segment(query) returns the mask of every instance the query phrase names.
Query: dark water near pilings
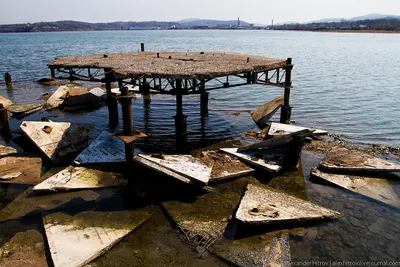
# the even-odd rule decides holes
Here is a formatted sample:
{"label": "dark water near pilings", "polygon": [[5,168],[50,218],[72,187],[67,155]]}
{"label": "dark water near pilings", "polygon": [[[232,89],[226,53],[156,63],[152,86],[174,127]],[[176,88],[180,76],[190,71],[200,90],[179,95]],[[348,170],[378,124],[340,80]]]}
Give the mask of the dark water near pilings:
{"label": "dark water near pilings", "polygon": [[[400,135],[398,99],[400,99],[400,82],[398,78],[400,71],[400,35],[379,34],[324,33],[266,31],[121,31],[119,32],[77,32],[53,33],[0,34],[0,74],[8,71],[12,73],[16,89],[12,92],[6,92],[4,84],[0,84],[0,95],[9,97],[18,103],[28,103],[36,99],[41,92],[50,90],[29,82],[49,75],[47,63],[55,57],[71,55],[82,55],[90,53],[101,53],[137,51],[143,41],[146,45],[146,50],[232,51],[279,58],[292,57],[295,65],[293,76],[294,89],[292,98],[293,112],[292,119],[302,125],[323,128],[332,132],[342,134],[349,140],[358,144],[380,143],[395,147],[400,147]],[[212,92],[210,104],[211,115],[205,123],[207,140],[243,133],[249,127],[253,127],[247,113],[238,118],[227,115],[234,111],[247,111],[271,99],[283,90],[272,87],[249,86]],[[141,102],[135,105],[135,123],[142,130],[147,125],[153,136],[173,135],[173,122],[174,108],[173,101],[161,99],[154,100],[150,108],[149,124],[142,120],[145,115]],[[200,118],[193,116],[200,112],[196,100],[192,101],[185,96],[185,111],[189,117],[189,130],[193,133],[188,137],[195,141],[202,140]],[[83,117],[78,115],[63,118],[97,123],[99,131],[108,115],[104,109]]]}

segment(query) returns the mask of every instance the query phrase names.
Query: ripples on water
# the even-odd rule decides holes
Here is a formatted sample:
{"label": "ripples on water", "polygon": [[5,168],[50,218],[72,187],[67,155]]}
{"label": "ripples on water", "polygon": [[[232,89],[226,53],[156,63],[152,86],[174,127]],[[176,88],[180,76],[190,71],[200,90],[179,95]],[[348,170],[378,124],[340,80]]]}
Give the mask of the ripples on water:
{"label": "ripples on water", "polygon": [[[25,34],[0,34],[0,73],[11,72],[16,88],[12,91],[7,91],[3,84],[0,85],[0,95],[11,98],[18,103],[30,103],[43,92],[49,89],[30,82],[48,75],[47,63],[55,57],[96,53],[127,52],[137,51],[143,41],[146,45],[146,50],[231,51],[281,58],[292,57],[295,65],[292,79],[295,87],[291,101],[293,108],[292,119],[302,125],[323,128],[331,132],[344,134],[347,139],[359,144],[380,143],[396,147],[400,147],[400,128],[398,124],[400,115],[398,104],[400,84],[398,77],[400,70],[400,35],[382,34],[314,33],[306,32],[251,31],[122,31],[114,32],[29,33]],[[202,130],[197,96],[184,97],[185,111],[188,118],[189,141],[204,142],[236,136],[255,126],[246,112],[280,94],[283,90],[272,87],[254,86],[241,87],[210,92],[210,115],[204,123],[206,130]],[[154,135],[149,139],[157,143],[173,136],[174,129],[172,116],[175,112],[174,99],[170,97],[156,96],[150,106],[150,115],[148,123],[144,121],[145,111],[141,99],[134,101],[134,117],[136,126]],[[83,116],[79,114],[57,114],[59,120],[64,119],[97,124],[95,131],[105,130],[107,126],[103,122],[107,121],[107,109],[103,109]],[[243,111],[239,117],[231,115],[231,111]]]}

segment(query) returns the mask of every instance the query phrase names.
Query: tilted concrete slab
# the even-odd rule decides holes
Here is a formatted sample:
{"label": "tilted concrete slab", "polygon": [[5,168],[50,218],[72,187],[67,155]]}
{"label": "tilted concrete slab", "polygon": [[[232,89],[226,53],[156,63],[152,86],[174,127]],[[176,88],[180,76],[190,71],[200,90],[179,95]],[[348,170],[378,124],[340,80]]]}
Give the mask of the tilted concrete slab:
{"label": "tilted concrete slab", "polygon": [[73,215],[69,215],[62,213],[51,214],[43,218],[43,222],[48,243],[52,259],[55,267],[77,267],[84,266],[105,253],[136,228],[148,220],[150,216],[148,212],[144,211],[118,211],[114,212],[94,211],[87,211]]}
{"label": "tilted concrete slab", "polygon": [[254,121],[260,129],[262,129],[266,127],[268,122],[277,111],[284,103],[284,96],[279,96],[274,99],[255,109],[250,112],[251,115]]}
{"label": "tilted concrete slab", "polygon": [[123,141],[119,138],[104,131],[97,138],[91,142],[87,148],[80,154],[78,156],[74,161],[75,164],[80,164],[103,163],[112,163],[125,162],[125,145]]}
{"label": "tilted concrete slab", "polygon": [[235,157],[222,151],[206,151],[202,152],[199,158],[203,161],[208,163],[211,166],[213,166],[210,178],[210,182],[216,182],[224,180],[236,178],[244,176],[249,175],[255,170],[249,167],[243,163]]}
{"label": "tilted concrete slab", "polygon": [[351,150],[346,148],[336,146],[331,149],[327,155],[319,165],[319,169],[323,170],[334,171],[343,171],[366,172],[393,172],[400,171],[400,164],[396,164],[379,158],[374,157],[366,153],[359,151],[355,150]]}
{"label": "tilted concrete slab", "polygon": [[327,131],[310,128],[303,127],[299,126],[285,124],[279,123],[271,123],[270,127],[268,131],[268,136],[272,136],[272,137],[290,134],[304,130],[308,129],[313,131],[312,135],[327,135],[328,133]]}
{"label": "tilted concrete slab", "polygon": [[42,162],[41,158],[35,157],[29,157],[21,155],[16,155],[14,156],[9,156],[0,158],[0,183],[20,184],[35,185],[41,181],[41,172]]}
{"label": "tilted concrete slab", "polygon": [[58,191],[78,189],[89,189],[109,187],[121,187],[127,185],[127,180],[123,178],[123,175],[116,173],[104,171],[100,169],[96,169],[90,168],[69,166],[69,167],[54,175],[50,177],[41,183],[37,185],[32,189],[35,191]]}
{"label": "tilted concrete slab", "polygon": [[4,146],[0,144],[0,157],[6,156],[12,154],[17,153],[17,150],[14,148],[8,146]]}
{"label": "tilted concrete slab", "polygon": [[20,118],[29,115],[38,111],[42,110],[42,109],[44,105],[42,104],[24,104],[22,105],[11,105],[8,109],[8,111],[12,113],[13,117]]}
{"label": "tilted concrete slab", "polygon": [[[149,155],[141,154],[134,158],[137,161],[148,167],[172,176],[177,179],[187,183],[194,183],[206,185],[210,179],[212,168],[212,166],[209,166],[200,160],[193,157],[189,155],[164,155],[160,158]],[[180,178],[183,177],[184,179]]]}
{"label": "tilted concrete slab", "polygon": [[84,124],[72,124],[68,122],[48,122],[24,121],[21,125],[21,129],[26,136],[50,159],[56,164],[66,159],[72,159],[87,146],[91,133],[92,126]]}
{"label": "tilted concrete slab", "polygon": [[65,86],[60,86],[50,97],[47,101],[46,108],[48,109],[52,109],[57,108],[62,105],[68,94],[68,93],[71,89],[71,87]]}
{"label": "tilted concrete slab", "polygon": [[237,157],[244,162],[251,165],[268,171],[274,173],[276,173],[281,170],[284,158],[284,153],[279,154],[277,153],[272,153],[267,151],[263,152],[254,151],[238,152],[238,148],[222,148],[221,150],[229,154],[233,155]]}
{"label": "tilted concrete slab", "polygon": [[241,222],[249,224],[262,224],[285,223],[290,223],[308,220],[328,219],[337,218],[340,214],[340,213],[298,198],[282,192],[279,192],[265,186],[260,185],[248,184],[244,197],[242,199],[235,216]]}
{"label": "tilted concrete slab", "polygon": [[393,187],[389,181],[385,179],[381,178],[362,177],[360,176],[340,174],[326,173],[315,168],[311,170],[313,181],[322,181],[351,191],[368,197],[376,200],[396,207],[400,207],[400,198],[393,189]]}
{"label": "tilted concrete slab", "polygon": [[12,101],[2,96],[0,96],[0,104],[2,104],[5,109],[6,109],[13,104]]}

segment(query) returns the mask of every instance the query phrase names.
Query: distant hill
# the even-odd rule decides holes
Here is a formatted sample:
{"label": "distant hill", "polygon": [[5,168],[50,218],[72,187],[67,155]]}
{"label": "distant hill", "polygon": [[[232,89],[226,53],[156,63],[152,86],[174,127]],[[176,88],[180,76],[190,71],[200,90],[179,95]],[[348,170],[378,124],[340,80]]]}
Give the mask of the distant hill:
{"label": "distant hill", "polygon": [[369,20],[373,20],[387,18],[400,18],[400,16],[396,15],[380,14],[369,14],[367,15],[354,17],[349,19],[341,18],[327,18],[319,20],[312,21],[309,23],[328,23],[332,22],[351,21],[356,21]]}
{"label": "distant hill", "polygon": [[142,29],[159,29],[178,28],[182,28],[181,24],[174,22],[159,22],[155,21],[141,22],[121,22],[99,23],[91,23],[75,21],[57,21],[55,22],[46,22],[18,24],[14,24],[0,25],[0,32],[47,32],[70,31],[96,31],[119,30]]}

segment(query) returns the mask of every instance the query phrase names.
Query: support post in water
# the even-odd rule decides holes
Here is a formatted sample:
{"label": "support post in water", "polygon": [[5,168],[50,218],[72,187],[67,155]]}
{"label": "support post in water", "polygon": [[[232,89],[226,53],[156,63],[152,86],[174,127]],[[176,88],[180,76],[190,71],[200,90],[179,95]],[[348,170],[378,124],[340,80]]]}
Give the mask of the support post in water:
{"label": "support post in water", "polygon": [[[126,87],[120,87],[121,95],[119,99],[120,102],[122,107],[123,130],[123,135],[129,137],[134,136],[133,114],[132,113],[132,100],[133,96],[129,95],[128,88]],[[130,164],[133,160],[134,156],[134,143],[132,139],[130,142],[125,141],[125,150],[126,162]]]}
{"label": "support post in water", "polygon": [[142,94],[144,102],[148,102],[147,103],[151,102],[150,89],[150,85],[144,77],[143,81],[139,87],[139,90]]}
{"label": "support post in water", "polygon": [[205,81],[203,80],[201,80],[200,87],[200,102],[201,116],[208,116],[208,105],[209,93],[205,91]]}
{"label": "support post in water", "polygon": [[114,128],[118,123],[118,106],[117,99],[112,95],[111,88],[111,83],[115,81],[115,79],[114,75],[111,70],[107,69],[105,69],[105,78],[106,86],[107,98],[107,102],[109,113],[109,124],[111,128]]}
{"label": "support post in water", "polygon": [[187,139],[186,141],[187,135],[187,118],[188,117],[183,114],[183,106],[182,85],[182,80],[177,78],[176,83],[176,113],[175,120],[176,136],[176,140],[177,152],[181,152],[186,150]]}
{"label": "support post in water", "polygon": [[288,124],[290,123],[291,113],[292,108],[290,105],[290,100],[289,102],[290,97],[291,85],[291,79],[292,63],[292,59],[288,58],[286,63],[287,63],[286,67],[285,80],[284,102],[284,103],[281,109],[281,113],[280,122],[283,123]]}
{"label": "support post in water", "polygon": [[7,139],[11,139],[11,131],[9,126],[8,113],[7,109],[4,108],[3,104],[0,104],[0,135],[5,138]]}
{"label": "support post in water", "polygon": [[144,43],[141,43],[141,52],[145,52],[145,50]]}
{"label": "support post in water", "polygon": [[10,88],[12,87],[12,78],[10,73],[8,72],[6,72],[4,76],[5,82],[7,87]]}

